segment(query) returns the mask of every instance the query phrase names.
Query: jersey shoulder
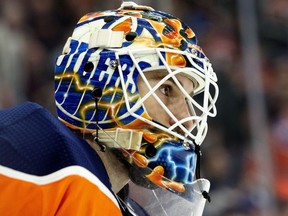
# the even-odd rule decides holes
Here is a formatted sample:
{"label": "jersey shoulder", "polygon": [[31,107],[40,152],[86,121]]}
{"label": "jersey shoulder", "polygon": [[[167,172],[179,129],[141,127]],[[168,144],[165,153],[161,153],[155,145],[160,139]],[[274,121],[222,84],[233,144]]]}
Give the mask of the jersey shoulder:
{"label": "jersey shoulder", "polygon": [[69,166],[80,166],[88,170],[98,177],[109,187],[109,183],[106,171],[99,157],[90,145],[84,140],[76,135],[47,110],[38,104],[30,102],[26,102],[22,104],[8,109],[0,110],[0,164],[12,169],[29,174],[40,176],[47,175]]}
{"label": "jersey shoulder", "polygon": [[[7,109],[0,110],[0,187],[3,189],[0,195],[0,214],[5,213],[12,215],[20,213],[24,209],[27,214],[32,215],[38,215],[42,212],[53,212],[59,215],[86,215],[92,213],[95,215],[105,212],[109,215],[121,215],[120,209],[112,191],[110,182],[107,173],[101,160],[92,147],[84,140],[77,136],[64,125],[59,120],[43,107],[35,103],[27,102],[26,103]],[[17,209],[13,204],[17,202]],[[31,206],[26,204],[31,202]]]}

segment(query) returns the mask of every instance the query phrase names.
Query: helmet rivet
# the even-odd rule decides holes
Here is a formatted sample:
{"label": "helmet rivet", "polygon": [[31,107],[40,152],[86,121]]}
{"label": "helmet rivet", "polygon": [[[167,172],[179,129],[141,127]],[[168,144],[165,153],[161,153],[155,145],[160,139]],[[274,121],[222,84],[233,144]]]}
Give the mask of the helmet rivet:
{"label": "helmet rivet", "polygon": [[118,61],[116,60],[111,60],[109,64],[111,68],[115,69],[115,67],[116,69],[118,65]]}
{"label": "helmet rivet", "polygon": [[192,54],[196,55],[197,54],[197,50],[196,49],[192,49],[191,52]]}
{"label": "helmet rivet", "polygon": [[183,144],[182,144],[185,150],[189,150],[190,148],[190,144],[186,141],[184,141]]}

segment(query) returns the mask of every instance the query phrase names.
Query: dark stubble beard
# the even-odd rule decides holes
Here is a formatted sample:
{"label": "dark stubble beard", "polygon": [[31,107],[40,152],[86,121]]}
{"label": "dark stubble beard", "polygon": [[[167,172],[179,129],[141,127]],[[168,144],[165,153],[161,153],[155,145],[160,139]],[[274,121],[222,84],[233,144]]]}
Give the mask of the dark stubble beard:
{"label": "dark stubble beard", "polygon": [[158,188],[158,186],[157,186],[149,180],[146,176],[147,175],[151,173],[151,169],[149,168],[142,168],[135,166],[130,165],[129,172],[129,176],[132,182],[137,185],[151,190]]}

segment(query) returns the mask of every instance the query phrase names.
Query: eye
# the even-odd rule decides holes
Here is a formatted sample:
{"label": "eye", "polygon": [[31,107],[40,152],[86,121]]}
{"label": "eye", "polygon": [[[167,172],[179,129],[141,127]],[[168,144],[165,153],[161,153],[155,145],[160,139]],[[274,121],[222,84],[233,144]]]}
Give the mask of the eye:
{"label": "eye", "polygon": [[161,93],[168,97],[169,96],[171,95],[172,87],[168,85],[162,85],[159,90],[161,91]]}

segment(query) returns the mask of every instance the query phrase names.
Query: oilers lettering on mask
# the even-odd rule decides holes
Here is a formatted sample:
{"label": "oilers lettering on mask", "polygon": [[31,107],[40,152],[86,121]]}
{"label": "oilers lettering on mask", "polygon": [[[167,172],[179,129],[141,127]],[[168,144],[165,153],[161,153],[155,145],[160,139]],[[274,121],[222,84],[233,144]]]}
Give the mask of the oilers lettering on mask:
{"label": "oilers lettering on mask", "polygon": [[[100,72],[98,79],[98,81],[102,82],[106,84],[110,83],[115,70],[115,68],[109,67],[109,62],[110,64],[111,60],[110,58],[107,58],[106,61],[105,61],[103,66],[101,64],[101,68],[103,67],[103,68]],[[99,62],[101,62],[102,58],[101,60],[101,57]],[[111,83],[112,85],[114,84],[112,83]],[[106,66],[106,70],[105,68]]]}
{"label": "oilers lettering on mask", "polygon": [[[108,57],[104,55],[100,57],[99,63],[105,61],[104,64],[101,64],[101,71],[99,72],[99,76],[97,81],[101,82],[102,86],[107,88],[110,87],[114,88],[118,88],[121,82],[120,81],[120,76],[117,74],[115,75],[114,73],[119,73],[115,64],[118,64],[117,60],[114,60],[110,58],[106,58]],[[136,92],[136,84],[133,77],[135,69],[135,66],[129,68],[127,64],[122,64],[121,69],[123,74],[124,84],[123,89],[127,89],[128,92],[132,93],[132,94]],[[112,79],[112,77],[117,77],[117,79]]]}

